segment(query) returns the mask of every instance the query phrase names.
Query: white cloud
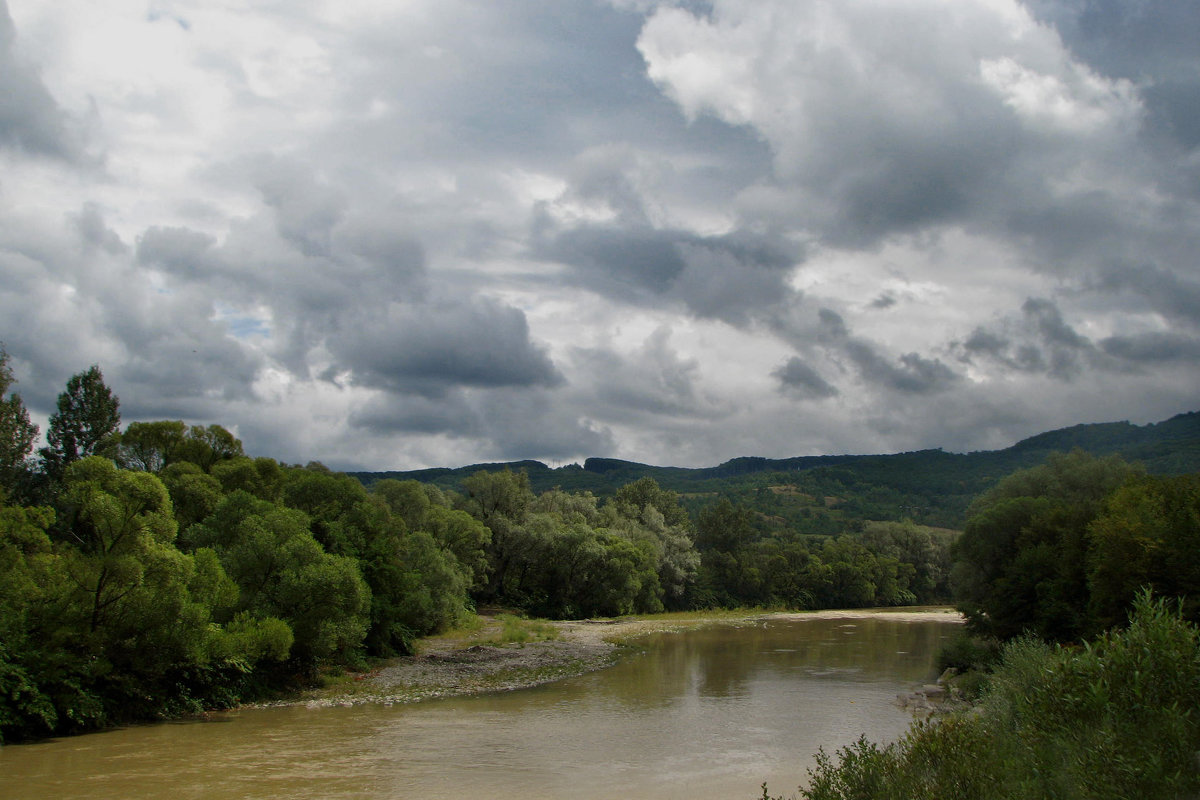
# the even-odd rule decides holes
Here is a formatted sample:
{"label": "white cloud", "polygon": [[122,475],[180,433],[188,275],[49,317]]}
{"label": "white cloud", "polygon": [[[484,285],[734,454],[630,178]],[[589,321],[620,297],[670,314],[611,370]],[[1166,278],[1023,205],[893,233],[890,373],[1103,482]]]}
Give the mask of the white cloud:
{"label": "white cloud", "polygon": [[1154,1],[1116,20],[1089,6],[1008,0],[717,0],[711,3],[576,0],[534,5],[520,0],[256,4],[105,0],[0,0],[0,88],[10,90],[0,102],[0,331],[35,413],[45,414],[69,374],[99,362],[131,418],[182,417],[236,428],[252,452],[349,467],[398,468],[523,457],[567,460],[599,454],[661,463],[712,464],[733,456],[993,446],[1056,424],[1187,411],[1197,395],[1196,253],[1200,248],[1199,135],[1189,98],[1200,97],[1200,80],[1188,77],[1177,9]]}

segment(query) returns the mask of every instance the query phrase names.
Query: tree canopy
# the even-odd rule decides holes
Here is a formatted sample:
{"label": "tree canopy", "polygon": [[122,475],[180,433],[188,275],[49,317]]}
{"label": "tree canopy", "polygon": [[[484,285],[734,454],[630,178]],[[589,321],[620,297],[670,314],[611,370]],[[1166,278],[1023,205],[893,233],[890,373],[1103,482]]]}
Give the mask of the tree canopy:
{"label": "tree canopy", "polygon": [[1072,640],[1118,623],[1142,586],[1182,599],[1184,612],[1195,619],[1200,581],[1192,556],[1200,542],[1200,478],[1151,476],[1119,459],[1069,453],[1008,476],[975,501],[963,536],[903,520],[835,516],[840,505],[854,503],[860,516],[897,499],[846,496],[847,474],[827,472],[805,484],[762,484],[749,504],[739,492],[680,493],[647,476],[635,477],[605,496],[553,487],[536,492],[524,470],[476,470],[451,488],[396,478],[364,483],[313,461],[301,468],[246,454],[238,438],[221,425],[169,420],[131,423],[120,431],[119,404],[96,366],[70,378],[51,418],[40,469],[28,459],[36,429],[16,394],[7,355],[0,347],[0,722],[0,741],[79,730],[229,703],[318,676],[324,669],[412,652],[416,639],[454,627],[483,604],[558,619],[731,606],[807,608],[897,605],[948,601],[952,576],[958,602],[976,631],[1006,639],[1028,630],[1051,639]]}
{"label": "tree canopy", "polygon": [[119,402],[104,382],[100,367],[94,365],[83,372],[72,376],[67,383],[66,390],[59,395],[55,412],[50,415],[46,437],[48,445],[40,450],[46,472],[55,477],[60,476],[67,466],[98,451],[101,446],[111,443],[120,426]]}
{"label": "tree canopy", "polygon": [[28,412],[19,394],[10,391],[15,381],[9,362],[9,355],[0,343],[0,491],[11,493],[16,490],[28,467],[28,459],[39,431],[38,426],[32,423]]}

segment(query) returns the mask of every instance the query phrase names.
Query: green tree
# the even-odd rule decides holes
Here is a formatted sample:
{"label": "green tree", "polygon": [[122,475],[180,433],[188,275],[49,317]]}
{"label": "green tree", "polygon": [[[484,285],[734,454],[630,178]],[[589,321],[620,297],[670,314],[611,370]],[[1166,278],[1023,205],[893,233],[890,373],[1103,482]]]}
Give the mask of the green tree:
{"label": "green tree", "polygon": [[367,639],[371,652],[380,655],[411,652],[415,637],[436,633],[451,627],[466,616],[468,579],[455,560],[426,532],[414,532],[403,536],[387,536],[373,539],[364,571],[373,588],[372,625]]}
{"label": "green tree", "polygon": [[752,512],[744,506],[734,504],[725,497],[701,510],[696,523],[696,544],[701,556],[701,578],[703,603],[721,606],[735,606],[762,602],[761,575],[748,549],[756,537]]}
{"label": "green tree", "polygon": [[286,621],[294,633],[292,656],[302,667],[313,668],[323,658],[346,655],[360,645],[367,629],[371,595],[354,559],[327,553],[309,531],[309,518],[303,512],[269,503],[240,490],[225,497],[211,516],[189,530],[189,537],[195,546],[215,549],[226,572],[240,588],[236,609],[258,620],[276,618]]}
{"label": "green tree", "polygon": [[1136,477],[1117,489],[1107,501],[1102,512],[1088,527],[1092,546],[1089,561],[1090,611],[1100,629],[1120,624],[1139,591],[1148,586],[1158,596],[1180,598],[1185,619],[1200,622],[1200,562],[1196,557],[1200,550],[1200,474],[1171,477]]}
{"label": "green tree", "polygon": [[[531,553],[537,549],[537,537],[525,527],[530,507],[534,500],[527,473],[507,470],[492,472],[480,471],[463,480],[463,487],[467,494],[463,506],[490,530],[490,541],[488,546],[489,576],[487,586],[478,594],[487,601],[498,601],[510,594],[513,585],[520,585],[523,572],[528,568]],[[516,573],[516,582],[510,581],[510,570]]]}
{"label": "green tree", "polygon": [[645,477],[620,487],[615,494],[613,502],[627,507],[627,515],[640,518],[647,508],[653,508],[661,515],[666,525],[690,528],[690,521],[686,511],[679,503],[679,498],[676,492],[662,489],[653,478]]}
{"label": "green tree", "polygon": [[180,448],[179,458],[196,464],[208,473],[218,462],[244,456],[242,443],[230,432],[220,425],[212,424],[207,426],[194,425],[189,428],[185,439]]}
{"label": "green tree", "polygon": [[27,470],[27,462],[39,430],[37,426],[31,422],[29,414],[18,394],[9,391],[15,381],[9,363],[9,355],[0,343],[0,491],[14,492]]}
{"label": "green tree", "polygon": [[383,500],[392,514],[403,520],[408,530],[419,530],[423,528],[431,502],[429,495],[418,481],[408,480],[385,479],[377,482],[371,487],[371,493]]}
{"label": "green tree", "polygon": [[[621,532],[632,541],[648,548],[655,560],[657,580],[653,582],[659,595],[649,605],[663,604],[675,610],[688,605],[690,592],[699,574],[701,560],[693,539],[691,521],[675,492],[661,489],[653,479],[647,477],[619,488],[604,510],[616,513],[618,519],[608,522],[609,529]],[[643,582],[647,590],[652,584]]]}
{"label": "green tree", "polygon": [[198,466],[189,462],[176,462],[163,470],[160,476],[170,495],[180,533],[181,542],[186,544],[189,540],[187,531],[190,526],[202,520],[214,512],[223,495],[222,486],[216,478],[203,472]]}
{"label": "green tree", "polygon": [[61,606],[56,600],[64,595],[63,576],[47,532],[54,515],[52,509],[8,506],[0,497],[0,743],[29,736],[47,736],[58,727],[62,710],[84,716],[84,706],[98,707],[94,698],[84,698],[85,702],[71,702],[67,695],[81,696],[78,688],[72,693],[60,678],[63,670],[56,668],[62,638],[56,635]]}
{"label": "green tree", "polygon": [[113,444],[120,425],[119,401],[104,382],[99,366],[93,365],[88,369],[71,377],[67,382],[66,389],[58,398],[56,411],[50,415],[47,433],[47,446],[40,450],[45,470],[54,480],[60,478],[67,467],[78,460],[100,452],[106,445]]}
{"label": "green tree", "polygon": [[219,482],[223,492],[228,493],[238,490],[246,491],[261,499],[273,502],[281,500],[283,483],[285,475],[283,469],[275,460],[264,457],[251,458],[244,456],[234,456],[212,464],[209,474]]}
{"label": "green tree", "polygon": [[916,723],[901,740],[881,747],[861,738],[832,757],[822,750],[800,796],[809,800],[865,800],[869,798],[1020,800],[1031,798],[1118,800],[1175,800],[1200,794],[1200,772],[1195,762],[1200,736],[1200,632],[1161,601],[1154,601],[1146,593],[1135,598],[1127,627],[1111,630],[1083,647],[1053,646],[1024,636],[1008,644],[979,704],[969,713]]}
{"label": "green tree", "polygon": [[131,422],[119,437],[118,460],[125,468],[159,474],[166,467],[182,458],[188,428],[182,420],[175,421]]}
{"label": "green tree", "polygon": [[953,586],[958,607],[976,632],[1009,640],[1027,630],[1049,640],[1070,641],[1095,630],[1089,611],[1088,567],[1090,544],[1088,527],[1100,513],[1108,496],[1137,470],[1117,457],[1099,459],[1077,450],[1069,454],[1053,454],[1043,465],[1012,474],[974,502],[964,532],[954,545]]}
{"label": "green tree", "polygon": [[279,639],[271,629],[224,631],[216,622],[237,600],[237,589],[222,568],[215,553],[201,548],[187,555],[174,546],[176,525],[167,490],[153,474],[118,469],[110,460],[92,455],[69,466],[64,475],[64,497],[77,510],[73,526],[75,547],[62,545],[57,549],[66,588],[55,630],[71,638],[70,650],[82,649],[85,682],[98,688],[111,718],[145,718],[186,699],[193,692],[204,693],[218,671],[229,668],[241,674],[254,658],[282,655],[263,639]]}
{"label": "green tree", "polygon": [[494,517],[499,516],[518,523],[523,520],[534,498],[527,473],[505,470],[492,472],[480,471],[463,480],[463,487],[466,491],[474,512],[485,524]]}
{"label": "green tree", "polygon": [[488,546],[491,540],[491,532],[487,527],[464,511],[452,509],[438,505],[430,505],[417,531],[429,533],[442,549],[453,555],[463,572],[469,586],[474,589],[481,588],[486,584],[490,569],[488,557]]}

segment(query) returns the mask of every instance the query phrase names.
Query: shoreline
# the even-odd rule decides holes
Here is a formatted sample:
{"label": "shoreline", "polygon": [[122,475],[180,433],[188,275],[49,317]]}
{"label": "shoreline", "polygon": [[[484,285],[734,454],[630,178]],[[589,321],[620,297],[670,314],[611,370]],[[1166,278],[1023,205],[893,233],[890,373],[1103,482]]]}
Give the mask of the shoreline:
{"label": "shoreline", "polygon": [[951,607],[939,607],[826,610],[795,612],[750,611],[743,613],[715,612],[708,614],[539,622],[553,629],[555,638],[521,643],[497,643],[492,639],[500,624],[485,617],[483,626],[475,632],[422,639],[416,655],[393,658],[367,672],[348,674],[331,685],[302,693],[297,699],[265,704],[269,706],[302,706],[312,708],[377,704],[388,706],[432,699],[523,689],[596,671],[616,664],[633,645],[629,641],[652,633],[673,632],[714,625],[746,625],[772,620],[795,621],[827,619],[858,619],[885,618],[904,622],[929,621],[961,625],[963,617]]}

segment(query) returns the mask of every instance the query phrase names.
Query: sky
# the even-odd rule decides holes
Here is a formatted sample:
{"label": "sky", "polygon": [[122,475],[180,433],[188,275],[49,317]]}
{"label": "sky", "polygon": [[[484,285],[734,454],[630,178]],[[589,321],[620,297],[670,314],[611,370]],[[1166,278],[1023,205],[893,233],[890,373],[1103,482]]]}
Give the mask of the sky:
{"label": "sky", "polygon": [[530,458],[556,466],[599,455],[659,465],[712,466],[734,457],[999,449],[1042,431],[1086,422],[1153,422],[1200,408],[1200,5],[1190,0],[388,0],[0,0],[0,335],[26,404],[42,427],[68,377],[98,363],[126,421],[175,419],[230,428],[251,454],[342,469],[399,470]]}

